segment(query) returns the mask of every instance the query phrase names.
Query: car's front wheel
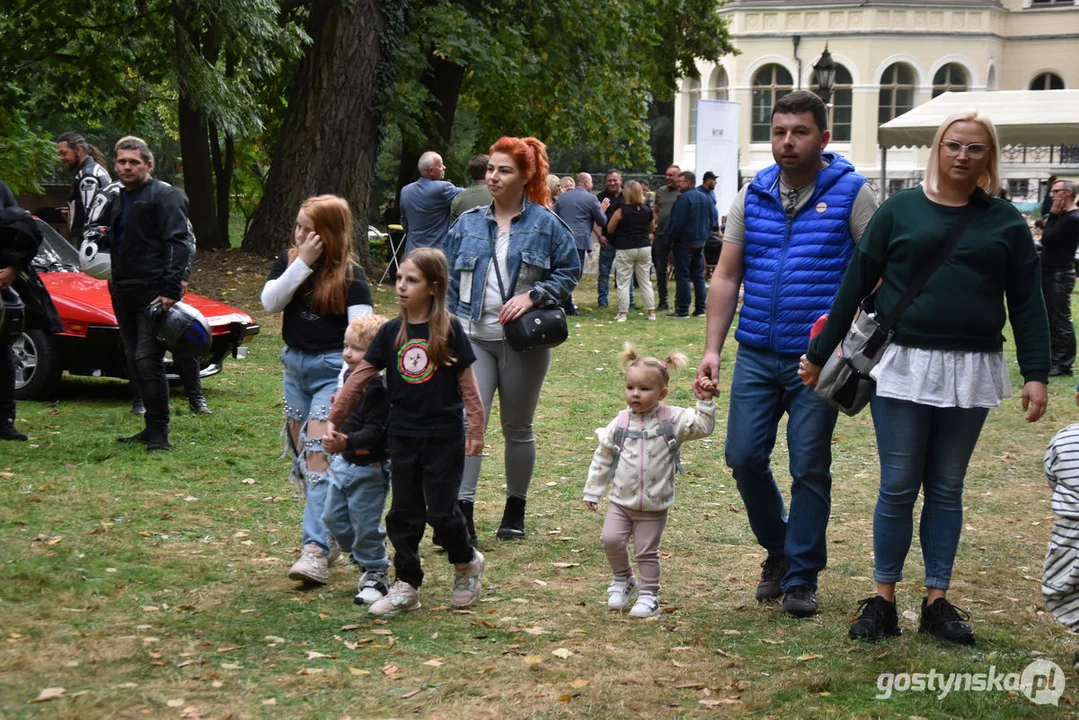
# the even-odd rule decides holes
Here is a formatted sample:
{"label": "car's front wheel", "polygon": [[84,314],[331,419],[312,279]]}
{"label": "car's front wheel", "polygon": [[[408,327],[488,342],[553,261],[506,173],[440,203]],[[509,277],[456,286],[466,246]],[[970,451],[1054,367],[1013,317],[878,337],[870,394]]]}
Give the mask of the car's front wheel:
{"label": "car's front wheel", "polygon": [[59,358],[48,334],[44,330],[26,330],[18,336],[12,345],[15,363],[15,396],[16,400],[45,399],[54,397],[58,391],[63,369]]}

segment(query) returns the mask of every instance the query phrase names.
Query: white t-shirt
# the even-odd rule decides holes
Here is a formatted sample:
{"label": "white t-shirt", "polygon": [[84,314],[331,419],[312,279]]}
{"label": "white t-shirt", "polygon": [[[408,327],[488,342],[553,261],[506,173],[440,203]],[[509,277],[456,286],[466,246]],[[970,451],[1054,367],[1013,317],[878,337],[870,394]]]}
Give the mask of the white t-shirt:
{"label": "white t-shirt", "polygon": [[[470,323],[466,330],[470,336],[482,340],[501,340],[503,336],[503,329],[499,319],[499,314],[504,304],[498,281],[493,265],[489,265],[487,275],[480,318],[479,323]],[[496,240],[494,261],[498,263],[504,286],[509,282],[508,256],[509,242],[509,231],[500,231]],[[511,291],[507,286],[507,292]]]}

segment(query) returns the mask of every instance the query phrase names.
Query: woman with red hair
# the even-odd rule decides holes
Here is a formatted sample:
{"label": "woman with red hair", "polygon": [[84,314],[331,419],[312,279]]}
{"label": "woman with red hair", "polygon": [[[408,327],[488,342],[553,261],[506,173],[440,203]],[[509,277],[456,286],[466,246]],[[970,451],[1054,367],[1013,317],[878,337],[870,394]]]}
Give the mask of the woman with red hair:
{"label": "woman with red hair", "polygon": [[368,283],[352,252],[352,216],[347,201],[331,194],[308,198],[301,204],[293,230],[292,245],[275,259],[261,295],[262,304],[268,313],[282,312],[282,332],[285,346],[279,358],[284,366],[283,395],[287,445],[293,463],[292,476],[305,490],[301,556],[289,571],[289,578],[310,584],[327,584],[327,566],[337,558],[331,556],[331,537],[322,519],[327,493],[329,461],[322,445],[332,392],[336,390],[343,366],[342,349],[345,331],[351,319],[372,313],[373,300]]}
{"label": "woman with red hair", "polygon": [[[500,398],[500,417],[505,444],[506,504],[497,536],[501,539],[523,539],[525,505],[536,457],[533,420],[551,355],[551,349],[513,350],[504,340],[503,326],[534,307],[558,307],[567,302],[580,276],[580,261],[570,229],[549,209],[550,195],[547,180],[549,165],[544,144],[536,139],[503,137],[491,146],[486,179],[493,201],[489,206],[476,208],[461,215],[449,232],[444,245],[450,269],[450,284],[447,305],[468,333],[477,360],[473,366],[488,419],[496,389]],[[482,457],[467,457],[458,499],[474,543],[473,505]],[[498,273],[491,265],[494,256]]]}

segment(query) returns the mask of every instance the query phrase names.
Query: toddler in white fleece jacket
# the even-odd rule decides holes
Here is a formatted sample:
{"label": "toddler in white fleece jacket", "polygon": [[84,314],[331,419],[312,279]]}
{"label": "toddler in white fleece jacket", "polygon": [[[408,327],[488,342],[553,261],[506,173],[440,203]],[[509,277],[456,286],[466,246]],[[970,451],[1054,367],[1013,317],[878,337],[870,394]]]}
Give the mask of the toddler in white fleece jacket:
{"label": "toddler in white fleece jacket", "polygon": [[[639,589],[639,595],[629,614],[640,619],[660,614],[658,597],[660,573],[659,548],[669,509],[674,501],[674,476],[680,471],[679,447],[687,440],[702,438],[711,434],[715,424],[715,385],[706,378],[695,381],[693,390],[698,400],[696,408],[676,408],[661,403],[667,397],[670,374],[683,368],[688,360],[680,353],[672,353],[664,360],[640,356],[635,347],[627,343],[621,357],[626,370],[625,393],[627,405],[606,428],[597,430],[599,443],[590,466],[583,500],[590,510],[596,511],[600,498],[610,484],[609,503],[601,538],[614,578],[607,592],[609,609],[624,610]],[[639,585],[633,574],[628,553],[628,542],[632,535],[640,579]]]}

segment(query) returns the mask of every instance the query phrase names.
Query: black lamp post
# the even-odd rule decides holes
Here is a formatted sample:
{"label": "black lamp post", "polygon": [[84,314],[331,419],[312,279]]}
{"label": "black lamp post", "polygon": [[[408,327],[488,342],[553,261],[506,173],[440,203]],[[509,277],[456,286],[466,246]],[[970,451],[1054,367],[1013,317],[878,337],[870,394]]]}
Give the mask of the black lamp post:
{"label": "black lamp post", "polygon": [[818,87],[818,94],[826,105],[829,103],[834,86],[836,73],[836,65],[826,43],[826,46],[818,62],[813,66],[816,76],[816,83]]}
{"label": "black lamp post", "polygon": [[826,47],[817,63],[813,66],[816,78],[816,83],[818,88],[817,93],[828,109],[829,121],[830,126],[832,104],[831,98],[834,88],[837,66],[833,59],[826,42]]}

